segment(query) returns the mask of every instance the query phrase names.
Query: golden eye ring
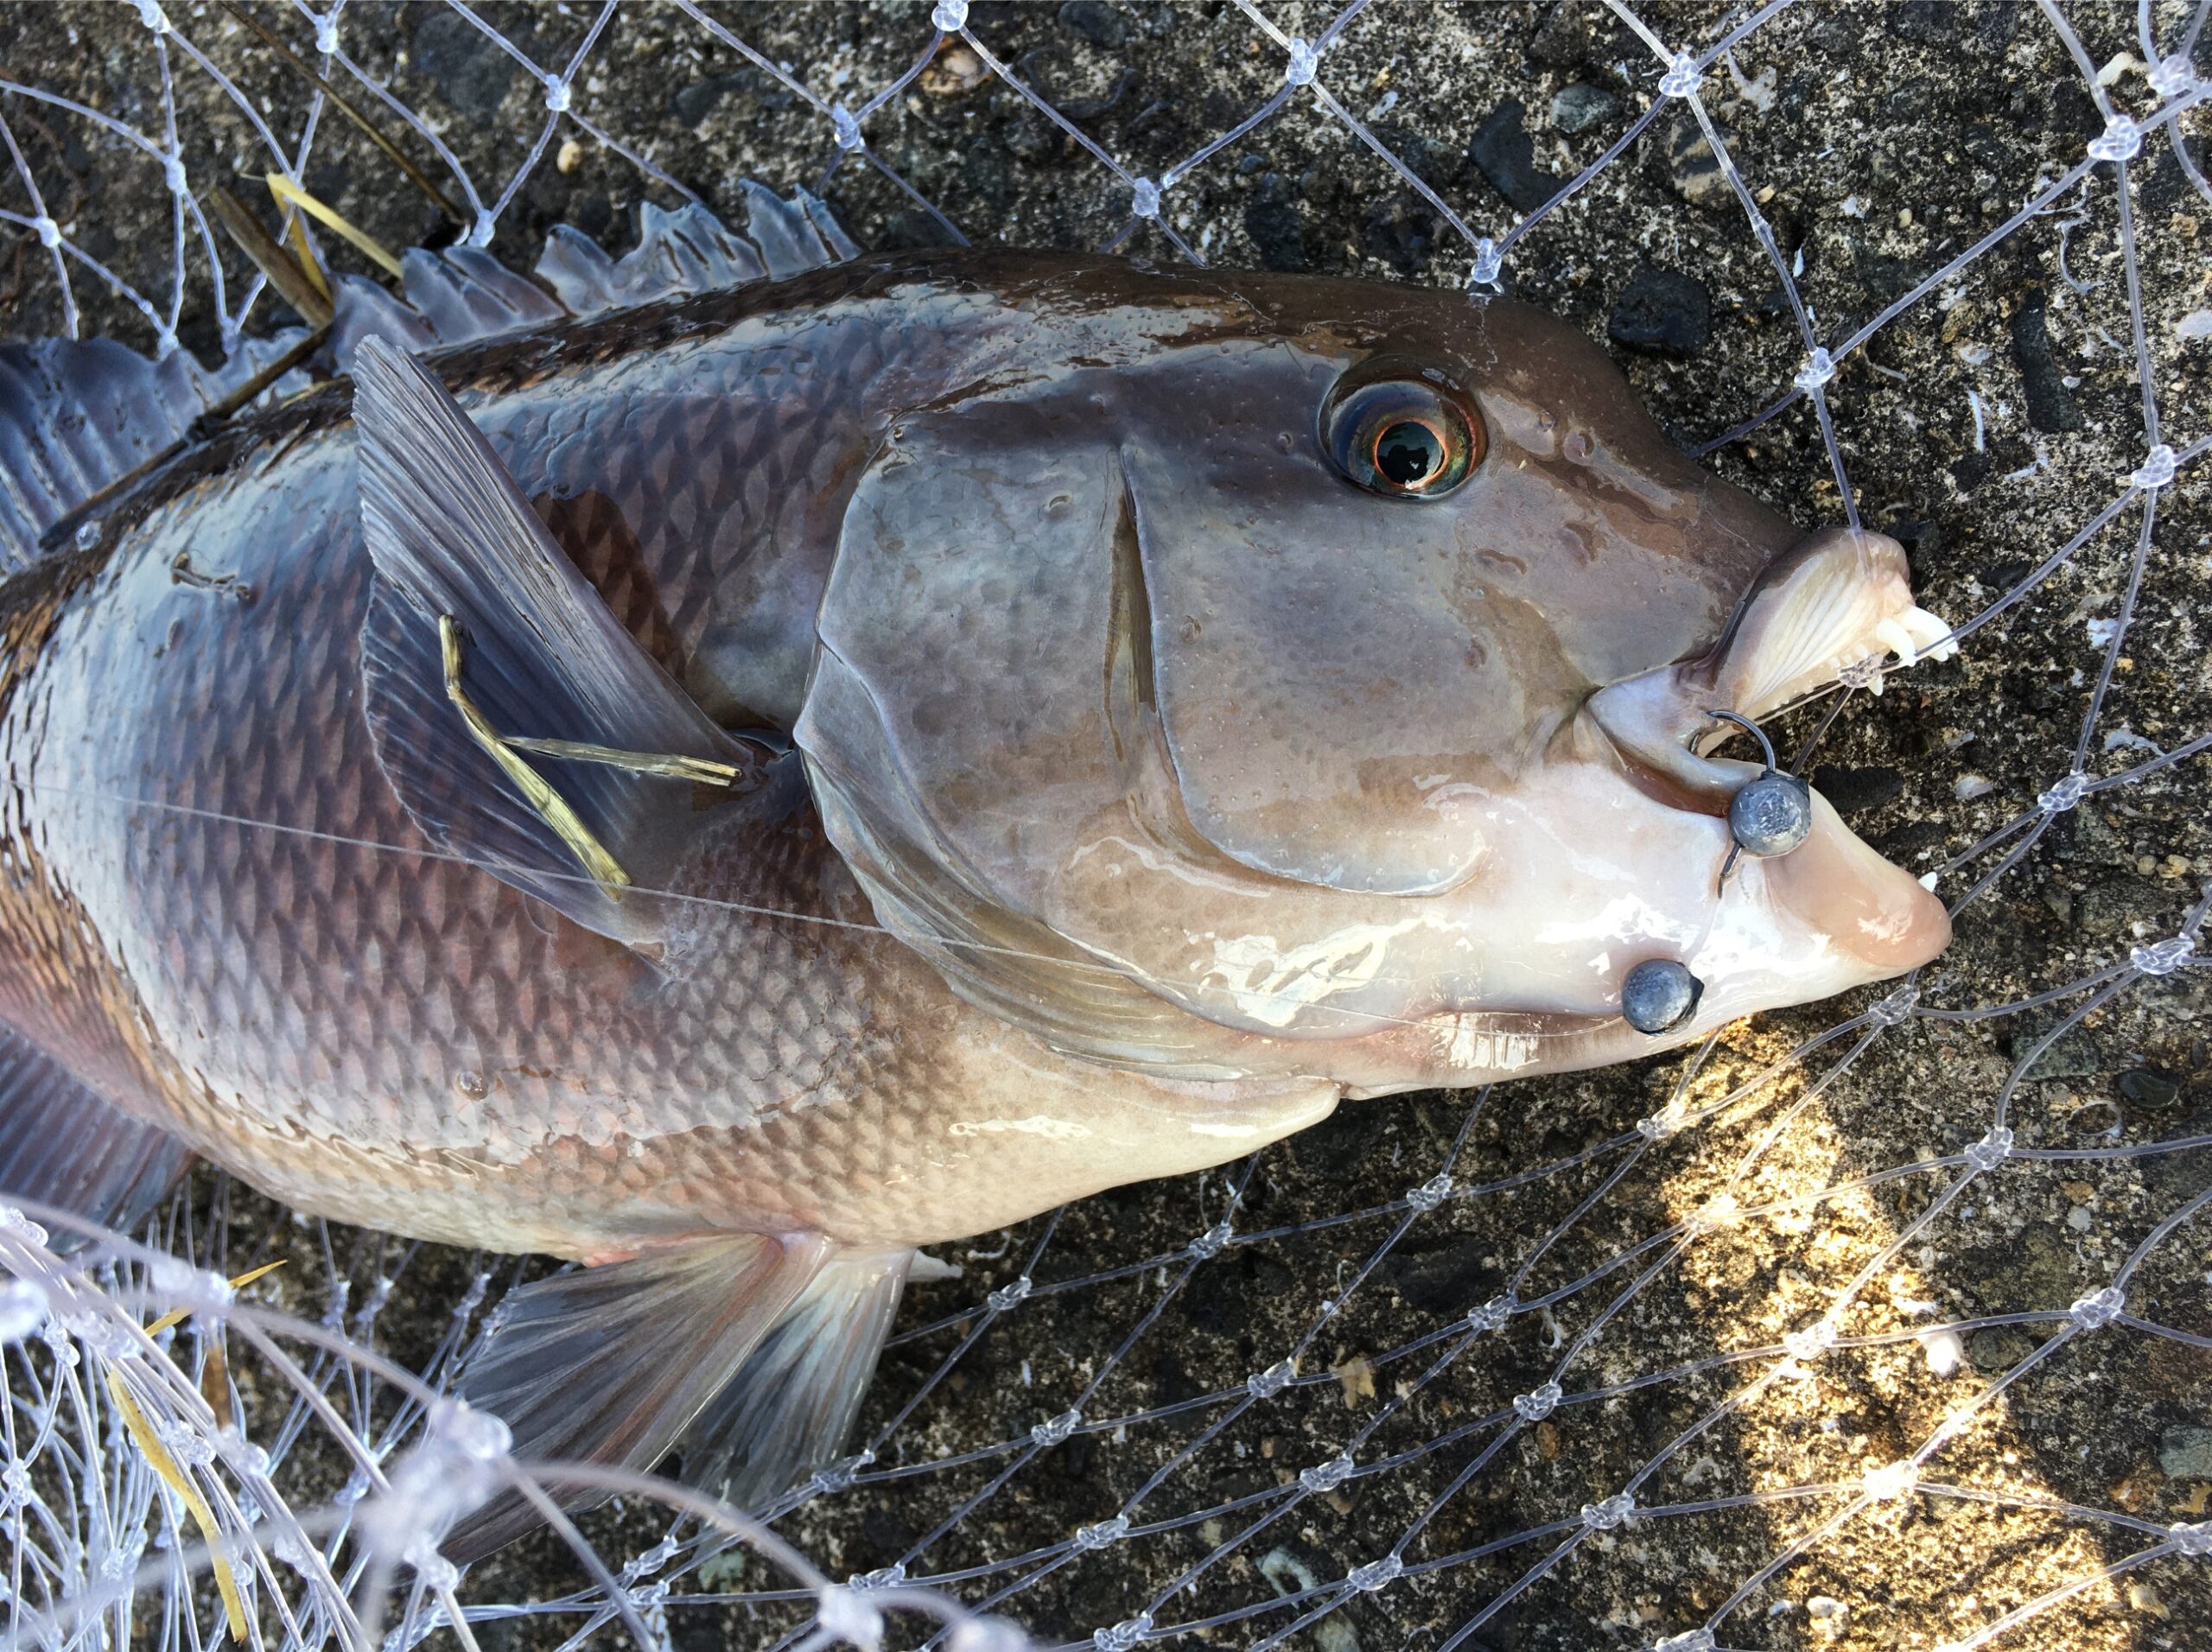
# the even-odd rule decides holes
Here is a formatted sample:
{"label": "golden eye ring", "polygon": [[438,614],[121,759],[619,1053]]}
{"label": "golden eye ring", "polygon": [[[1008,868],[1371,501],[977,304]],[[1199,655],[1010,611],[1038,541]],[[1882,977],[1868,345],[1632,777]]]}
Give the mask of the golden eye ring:
{"label": "golden eye ring", "polygon": [[1471,399],[1443,376],[1373,362],[1346,374],[1333,389],[1322,413],[1323,445],[1348,480],[1371,492],[1398,498],[1433,499],[1456,490],[1481,462],[1486,446],[1484,426]]}

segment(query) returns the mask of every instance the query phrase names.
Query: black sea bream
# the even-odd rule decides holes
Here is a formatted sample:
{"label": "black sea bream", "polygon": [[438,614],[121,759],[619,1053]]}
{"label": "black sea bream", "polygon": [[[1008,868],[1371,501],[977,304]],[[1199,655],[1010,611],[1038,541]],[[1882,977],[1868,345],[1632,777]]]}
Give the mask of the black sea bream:
{"label": "black sea bream", "polygon": [[[1795,779],[1706,752],[1863,662],[1946,646],[1889,539],[1835,530],[1809,537],[1675,452],[1582,335],[1525,307],[1444,290],[1001,251],[853,256],[824,214],[755,192],[749,243],[694,212],[662,219],[620,264],[567,234],[530,283],[472,251],[409,257],[410,308],[355,283],[340,315],[336,378],[206,432],[189,426],[218,387],[178,356],[155,366],[108,344],[10,346],[0,364],[0,1186],[111,1222],[142,1214],[195,1153],[302,1210],[425,1238],[593,1263],[523,1290],[464,1386],[531,1457],[649,1463],[687,1433],[686,1470],[742,1501],[773,1493],[837,1451],[918,1247],[996,1228],[1102,1187],[1217,1164],[1323,1118],[1344,1099],[1592,1066],[1695,1040],[1727,1020],[1910,970],[1946,944],[1943,908]],[[457,1541],[470,1554],[526,1523],[507,1507]]]}

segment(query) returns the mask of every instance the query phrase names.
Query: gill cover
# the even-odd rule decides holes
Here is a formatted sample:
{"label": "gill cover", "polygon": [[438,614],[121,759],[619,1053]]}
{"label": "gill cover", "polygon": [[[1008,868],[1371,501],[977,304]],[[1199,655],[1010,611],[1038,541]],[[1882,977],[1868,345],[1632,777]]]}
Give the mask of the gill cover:
{"label": "gill cover", "polygon": [[1127,829],[1123,795],[1157,747],[1128,499],[1116,456],[1095,446],[1047,447],[997,439],[1003,422],[957,413],[906,423],[861,483],[849,509],[818,621],[819,648],[796,735],[826,830],[866,888],[879,918],[929,958],[963,994],[1059,1047],[1095,1058],[1196,1077],[1232,1077],[1229,1034],[1176,1011],[1122,960],[1080,944],[1050,922],[1056,872],[1093,835]]}

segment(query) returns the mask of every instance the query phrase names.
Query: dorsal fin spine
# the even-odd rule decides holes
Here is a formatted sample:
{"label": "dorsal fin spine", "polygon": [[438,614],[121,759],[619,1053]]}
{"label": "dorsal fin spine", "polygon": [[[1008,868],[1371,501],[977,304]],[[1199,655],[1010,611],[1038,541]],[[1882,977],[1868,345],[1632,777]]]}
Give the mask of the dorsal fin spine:
{"label": "dorsal fin spine", "polygon": [[350,372],[359,340],[373,335],[414,353],[531,329],[566,316],[584,316],[794,275],[856,257],[858,250],[820,199],[802,188],[787,200],[748,180],[739,186],[747,214],[746,233],[739,234],[697,201],[673,210],[640,203],[640,242],[618,259],[571,226],[555,226],[528,277],[499,264],[480,249],[461,246],[435,253],[417,247],[404,255],[406,298],[357,280],[340,283],[334,356],[340,370]]}

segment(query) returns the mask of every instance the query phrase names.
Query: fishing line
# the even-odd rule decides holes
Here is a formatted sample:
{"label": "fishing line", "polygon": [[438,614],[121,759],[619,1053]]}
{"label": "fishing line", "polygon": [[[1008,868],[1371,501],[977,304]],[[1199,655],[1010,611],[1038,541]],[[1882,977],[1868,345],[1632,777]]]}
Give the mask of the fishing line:
{"label": "fishing line", "polygon": [[[374,852],[461,866],[498,878],[505,868],[499,863],[435,848],[400,845],[159,799],[136,797],[18,778],[6,782],[19,791],[104,804],[122,809],[145,808],[212,823]],[[856,933],[881,936],[909,949],[913,944],[886,926],[646,886],[630,886],[625,893],[699,905],[745,916],[816,924]],[[932,935],[931,944],[1090,973],[1123,982],[1139,979],[1130,970],[1107,964],[1039,953],[988,943]],[[1425,1020],[1308,1001],[1302,1008],[1440,1034],[1442,1013]],[[1272,1000],[1284,996],[1287,988],[1237,990],[1199,982],[1192,989]],[[532,870],[533,878],[598,887],[587,874]],[[1573,1037],[1575,1033],[1531,1032],[1505,1035],[1531,1040]],[[1376,976],[1370,981],[1384,985],[1421,985],[1416,977]]]}

